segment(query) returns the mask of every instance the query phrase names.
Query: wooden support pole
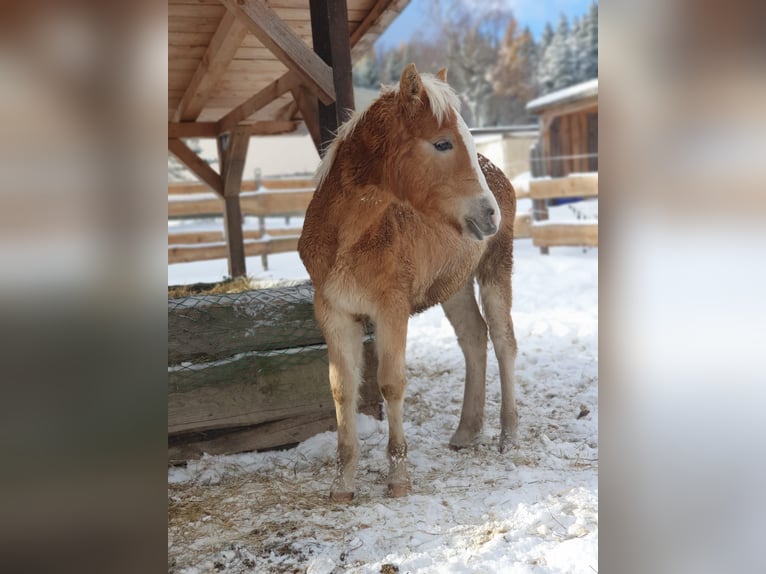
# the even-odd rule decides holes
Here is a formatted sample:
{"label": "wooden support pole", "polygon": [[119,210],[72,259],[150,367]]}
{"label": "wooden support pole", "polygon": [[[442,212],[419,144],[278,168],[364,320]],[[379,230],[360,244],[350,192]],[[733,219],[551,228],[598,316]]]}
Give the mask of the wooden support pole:
{"label": "wooden support pole", "polygon": [[320,155],[323,155],[328,144],[333,138],[339,126],[348,119],[355,108],[354,101],[347,5],[346,0],[310,0],[313,47],[317,55],[332,69],[336,101],[328,106],[320,102],[318,111],[321,143]]}
{"label": "wooden support pole", "polygon": [[[534,143],[530,150],[530,159],[531,173],[533,177],[543,177],[546,173],[546,166],[545,147],[541,147],[541,142],[545,140],[541,137],[541,140]],[[546,199],[532,199],[532,217],[533,221],[543,221],[549,218]],[[549,250],[548,246],[541,246],[540,249],[541,254],[548,254]],[[545,129],[544,123],[542,128]]]}
{"label": "wooden support pole", "polygon": [[250,131],[248,127],[237,127],[229,134],[225,134],[218,137],[218,148],[224,199],[224,223],[227,248],[229,275],[233,278],[246,275],[245,253],[242,226],[242,215],[239,197],[246,154],[250,136]]}

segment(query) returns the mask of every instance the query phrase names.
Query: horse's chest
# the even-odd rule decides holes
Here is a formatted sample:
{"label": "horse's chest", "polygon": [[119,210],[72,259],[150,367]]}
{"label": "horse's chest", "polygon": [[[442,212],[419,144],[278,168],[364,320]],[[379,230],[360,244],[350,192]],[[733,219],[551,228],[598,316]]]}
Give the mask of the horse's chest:
{"label": "horse's chest", "polygon": [[474,271],[481,255],[481,247],[477,244],[466,246],[455,246],[451,251],[446,251],[442,257],[432,256],[428,264],[423,266],[414,283],[412,296],[413,312],[418,312],[432,306],[443,302],[451,297],[464,286]]}

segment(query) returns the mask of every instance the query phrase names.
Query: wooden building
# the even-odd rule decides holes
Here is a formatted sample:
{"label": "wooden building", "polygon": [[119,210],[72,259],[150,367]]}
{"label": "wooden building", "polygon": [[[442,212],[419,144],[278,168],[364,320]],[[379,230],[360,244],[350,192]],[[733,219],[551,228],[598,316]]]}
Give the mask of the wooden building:
{"label": "wooden building", "polygon": [[527,111],[540,117],[540,138],[531,148],[530,161],[532,177],[530,181],[529,194],[533,204],[530,232],[534,245],[538,246],[543,254],[548,253],[551,246],[589,246],[594,247],[598,245],[598,221],[586,222],[575,221],[563,222],[550,222],[548,207],[590,198],[598,197],[598,79],[593,79],[543,96],[527,103]]}
{"label": "wooden building", "polygon": [[537,152],[532,158],[534,176],[562,177],[571,173],[598,172],[598,79],[593,79],[543,96],[527,103],[527,111],[540,117],[540,138]]}
{"label": "wooden building", "polygon": [[[222,198],[230,277],[246,275],[239,193],[250,136],[294,132],[304,121],[319,152],[355,106],[352,82],[352,66],[408,4],[410,0],[168,0],[168,150]],[[213,138],[217,142],[220,170],[214,170],[184,143],[183,138]]]}

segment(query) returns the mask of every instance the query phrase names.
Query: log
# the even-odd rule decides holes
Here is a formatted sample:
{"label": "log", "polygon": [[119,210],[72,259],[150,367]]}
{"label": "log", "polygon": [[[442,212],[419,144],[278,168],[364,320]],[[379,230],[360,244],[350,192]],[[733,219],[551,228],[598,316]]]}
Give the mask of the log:
{"label": "log", "polygon": [[290,348],[324,344],[323,336],[314,318],[313,297],[313,287],[309,283],[275,289],[263,289],[228,295],[199,295],[168,301],[168,365],[177,365],[183,362],[208,362],[251,351],[270,351]]}
{"label": "log", "polygon": [[[318,345],[274,353],[248,353],[212,363],[191,365],[169,371],[168,417],[168,434],[175,434],[245,426],[309,416],[333,416],[334,404],[330,390],[326,346]],[[381,404],[376,383],[377,362],[372,341],[365,342],[365,366],[363,374],[364,382],[360,391],[360,404],[370,407]]]}

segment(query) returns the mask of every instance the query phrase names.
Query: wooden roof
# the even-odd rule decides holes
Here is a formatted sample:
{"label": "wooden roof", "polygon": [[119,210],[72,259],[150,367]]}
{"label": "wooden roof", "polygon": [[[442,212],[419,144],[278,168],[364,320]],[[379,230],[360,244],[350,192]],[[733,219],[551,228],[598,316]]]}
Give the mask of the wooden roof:
{"label": "wooden roof", "polygon": [[526,108],[528,112],[538,115],[549,110],[555,109],[561,113],[568,113],[574,107],[580,107],[597,105],[598,101],[598,77],[578,84],[543,95],[527,103]]}
{"label": "wooden roof", "polygon": [[[168,103],[169,137],[213,137],[239,126],[249,125],[252,134],[285,133],[296,129],[303,117],[301,109],[307,97],[328,104],[335,100],[332,71],[312,50],[310,0],[168,0]],[[407,4],[410,0],[346,0],[352,63],[360,58]]]}

